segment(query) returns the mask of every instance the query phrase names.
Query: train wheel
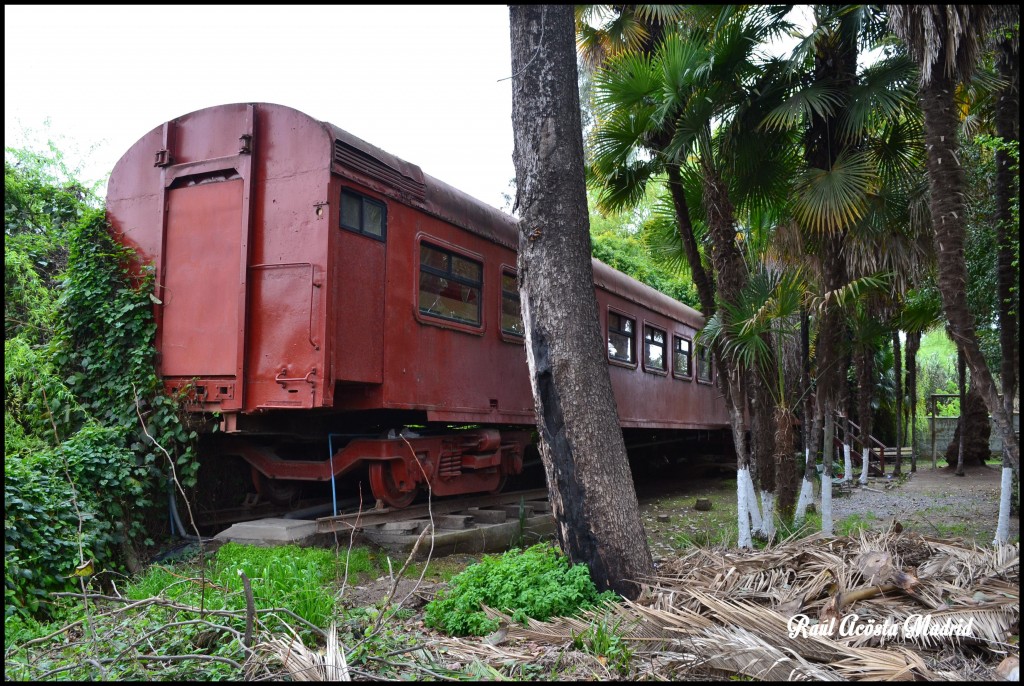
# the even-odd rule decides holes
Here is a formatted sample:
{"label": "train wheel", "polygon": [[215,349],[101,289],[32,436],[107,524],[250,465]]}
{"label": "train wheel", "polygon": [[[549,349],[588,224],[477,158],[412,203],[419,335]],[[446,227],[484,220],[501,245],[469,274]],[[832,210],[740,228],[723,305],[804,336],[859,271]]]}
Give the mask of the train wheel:
{"label": "train wheel", "polygon": [[508,480],[508,475],[503,471],[502,472],[498,484],[494,489],[487,492],[492,495],[496,495],[502,492]]}
{"label": "train wheel", "polygon": [[416,489],[406,492],[400,491],[395,480],[391,462],[385,461],[374,461],[369,463],[369,479],[372,492],[374,497],[384,502],[387,506],[395,508],[404,508],[412,503],[416,495]]}
{"label": "train wheel", "polygon": [[272,479],[259,473],[260,485],[260,493],[276,505],[285,506],[289,506],[298,501],[300,484],[298,482],[291,480]]}

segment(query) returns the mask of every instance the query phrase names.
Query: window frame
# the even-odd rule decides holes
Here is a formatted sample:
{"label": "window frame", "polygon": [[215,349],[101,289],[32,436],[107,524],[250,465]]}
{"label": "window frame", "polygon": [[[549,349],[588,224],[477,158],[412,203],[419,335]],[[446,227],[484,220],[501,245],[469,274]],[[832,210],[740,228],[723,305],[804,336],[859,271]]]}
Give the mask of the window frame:
{"label": "window frame", "polygon": [[[668,346],[669,335],[667,330],[655,325],[655,323],[644,320],[643,325],[643,340],[641,361],[643,370],[648,373],[664,376],[668,376],[668,355],[669,351]],[[647,336],[648,330],[656,331],[662,334],[662,368],[653,367],[648,365],[647,360],[647,352],[648,340]]]}
{"label": "window frame", "polygon": [[[518,281],[518,272],[516,268],[507,264],[501,264],[499,270],[500,275],[499,286],[500,303],[499,316],[499,330],[502,340],[512,343],[525,345],[525,323],[522,317],[521,301],[521,297],[517,289],[514,293],[505,290],[504,283],[505,276],[509,276]],[[504,328],[503,322],[506,293],[514,295],[516,301],[520,307],[520,321],[523,322],[523,334],[518,334]]]}
{"label": "window frame", "polygon": [[[367,237],[382,242],[386,242],[388,218],[387,204],[382,200],[377,199],[343,186],[339,194],[339,208],[338,212],[340,228],[349,232]],[[366,204],[376,205],[381,209],[382,217],[382,232],[379,236],[365,229]],[[359,211],[359,228],[345,223],[344,214],[344,199],[346,195],[351,196],[360,200]]]}
{"label": "window frame", "polygon": [[[624,367],[632,369],[636,369],[638,365],[638,359],[636,341],[636,330],[637,318],[615,308],[609,307],[606,320],[606,331],[605,346],[606,358],[610,364]],[[621,336],[627,336],[621,329],[612,329],[612,315],[631,321],[633,325],[633,332],[629,335],[632,345],[630,346],[633,356],[632,360],[627,361],[617,357],[613,357],[608,350],[608,345],[610,342],[610,337],[613,332]]]}
{"label": "window frame", "polygon": [[[694,348],[695,354],[695,367],[694,371],[696,382],[704,384],[714,384],[714,367],[713,360],[710,349],[705,345],[697,343]],[[706,379],[701,376],[700,371],[700,361],[699,352],[704,351],[707,357],[708,376]]]}
{"label": "window frame", "polygon": [[[421,234],[416,239],[416,274],[414,280],[413,308],[416,319],[422,323],[461,331],[477,335],[483,335],[486,328],[486,309],[483,305],[485,297],[485,264],[483,256],[432,236]],[[464,320],[424,311],[420,308],[421,281],[424,270],[428,274],[480,290],[477,305],[478,324]],[[464,277],[452,273],[451,259],[447,274],[436,268],[422,264],[424,245],[430,249],[474,263],[480,267],[480,280],[477,284]]]}
{"label": "window frame", "polygon": [[[694,377],[694,362],[693,355],[694,347],[692,338],[677,333],[673,333],[673,344],[672,373],[674,378],[686,381],[693,381]],[[682,374],[677,371],[675,363],[680,351],[677,345],[678,341],[686,341],[689,345],[689,350],[687,354],[688,361],[686,374]]]}

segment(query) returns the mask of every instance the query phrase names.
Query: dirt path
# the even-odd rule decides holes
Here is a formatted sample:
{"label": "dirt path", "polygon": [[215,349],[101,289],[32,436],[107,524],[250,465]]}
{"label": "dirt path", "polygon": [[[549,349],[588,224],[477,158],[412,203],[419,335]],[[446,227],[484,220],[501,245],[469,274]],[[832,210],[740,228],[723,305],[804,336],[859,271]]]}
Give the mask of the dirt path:
{"label": "dirt path", "polygon": [[[966,467],[964,477],[956,477],[952,470],[941,467],[933,470],[930,465],[921,467],[904,482],[888,488],[885,479],[870,479],[867,489],[855,487],[851,496],[833,499],[834,520],[838,523],[851,516],[859,518],[867,526],[874,529],[886,526],[894,518],[906,528],[927,535],[972,539],[979,544],[990,544],[993,538],[998,516],[1001,467],[996,464]],[[1010,538],[1014,541],[1019,535],[1019,517],[1012,516],[1010,522]]]}

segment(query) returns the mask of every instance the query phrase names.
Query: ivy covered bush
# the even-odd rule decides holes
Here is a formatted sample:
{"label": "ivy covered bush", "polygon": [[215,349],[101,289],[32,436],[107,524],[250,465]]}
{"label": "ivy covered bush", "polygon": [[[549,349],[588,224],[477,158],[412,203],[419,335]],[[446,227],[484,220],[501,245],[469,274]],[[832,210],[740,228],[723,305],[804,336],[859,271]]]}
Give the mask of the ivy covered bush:
{"label": "ivy covered bush", "polygon": [[482,609],[482,605],[510,614],[516,621],[525,622],[528,617],[543,621],[555,616],[567,616],[618,597],[611,591],[598,593],[585,564],[570,565],[568,558],[549,544],[539,544],[524,550],[513,549],[500,556],[487,556],[452,579],[447,588],[425,607],[425,624],[455,636],[484,635],[497,630],[498,622],[487,618]]}
{"label": "ivy covered bush", "polygon": [[164,395],[153,365],[155,328],[152,310],[152,278],[134,262],[133,254],[113,241],[99,201],[64,169],[57,151],[52,157],[7,149],[5,169],[5,616],[46,614],[45,598],[49,592],[77,587],[76,566],[91,559],[96,573],[132,567],[140,548],[152,544],[153,531],[146,531],[146,522],[166,519],[157,512],[166,508],[167,456],[144,432],[140,412],[147,430],[178,462],[178,475],[185,483],[194,478],[196,464],[190,445],[195,436],[182,422],[175,401]]}

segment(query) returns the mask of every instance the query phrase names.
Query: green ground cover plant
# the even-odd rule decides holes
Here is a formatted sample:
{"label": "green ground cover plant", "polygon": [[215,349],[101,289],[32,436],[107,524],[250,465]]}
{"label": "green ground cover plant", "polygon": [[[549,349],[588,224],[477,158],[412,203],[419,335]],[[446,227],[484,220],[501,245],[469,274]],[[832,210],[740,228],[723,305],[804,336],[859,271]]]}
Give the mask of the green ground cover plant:
{"label": "green ground cover plant", "polygon": [[524,622],[529,617],[540,620],[571,614],[617,598],[610,590],[599,594],[585,565],[571,565],[566,557],[550,544],[542,543],[523,550],[513,549],[499,556],[487,556],[452,579],[448,587],[425,607],[425,624],[455,636],[482,635],[495,631],[499,625],[484,614],[481,605],[508,613],[517,621]]}

